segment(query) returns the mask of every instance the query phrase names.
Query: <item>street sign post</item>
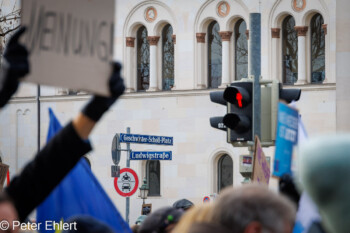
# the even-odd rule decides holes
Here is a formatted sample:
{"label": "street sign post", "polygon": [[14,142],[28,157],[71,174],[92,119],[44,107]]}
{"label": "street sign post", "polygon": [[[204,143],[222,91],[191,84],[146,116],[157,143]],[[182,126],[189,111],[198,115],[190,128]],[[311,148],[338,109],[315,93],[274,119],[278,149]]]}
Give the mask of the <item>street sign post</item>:
{"label": "street sign post", "polygon": [[124,168],[120,170],[120,177],[116,177],[114,180],[114,186],[118,194],[124,197],[129,197],[133,195],[137,190],[138,188],[139,180],[137,175],[135,171],[129,168]]}
{"label": "street sign post", "polygon": [[172,152],[170,151],[132,151],[130,155],[130,160],[172,160]]}

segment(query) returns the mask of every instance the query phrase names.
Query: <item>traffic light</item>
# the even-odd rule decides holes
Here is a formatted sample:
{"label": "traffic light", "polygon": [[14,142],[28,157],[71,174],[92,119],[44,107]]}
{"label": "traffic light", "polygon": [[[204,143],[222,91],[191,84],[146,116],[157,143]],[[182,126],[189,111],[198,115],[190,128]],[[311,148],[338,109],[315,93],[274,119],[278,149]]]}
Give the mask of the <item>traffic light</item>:
{"label": "traffic light", "polygon": [[283,101],[287,103],[291,103],[293,101],[299,101],[301,94],[301,90],[293,88],[283,89],[283,85],[276,81],[266,81],[263,83],[261,83],[261,142],[267,144],[273,145],[276,137],[277,117],[278,105],[279,101]]}
{"label": "traffic light", "polygon": [[229,85],[224,91],[218,91],[210,93],[210,98],[212,102],[224,105],[227,105],[227,113],[225,116],[215,117],[210,118],[210,123],[212,127],[222,130],[227,131],[227,142],[231,143],[236,142],[240,142],[253,141],[252,129],[253,125],[252,119],[253,99],[253,82],[247,81],[237,81]]}

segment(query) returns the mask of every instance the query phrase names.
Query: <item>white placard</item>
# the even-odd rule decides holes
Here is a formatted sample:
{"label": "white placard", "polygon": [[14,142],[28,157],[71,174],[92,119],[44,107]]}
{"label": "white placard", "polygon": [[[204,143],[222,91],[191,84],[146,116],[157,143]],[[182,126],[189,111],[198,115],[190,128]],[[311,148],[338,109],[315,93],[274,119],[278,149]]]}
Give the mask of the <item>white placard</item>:
{"label": "white placard", "polygon": [[26,46],[30,53],[30,75],[26,77],[25,81],[41,84],[61,87],[79,90],[85,90],[104,95],[109,95],[108,85],[108,81],[111,69],[110,63],[113,56],[113,49],[115,0],[24,0],[22,3],[22,24],[26,26],[27,30],[22,41]]}

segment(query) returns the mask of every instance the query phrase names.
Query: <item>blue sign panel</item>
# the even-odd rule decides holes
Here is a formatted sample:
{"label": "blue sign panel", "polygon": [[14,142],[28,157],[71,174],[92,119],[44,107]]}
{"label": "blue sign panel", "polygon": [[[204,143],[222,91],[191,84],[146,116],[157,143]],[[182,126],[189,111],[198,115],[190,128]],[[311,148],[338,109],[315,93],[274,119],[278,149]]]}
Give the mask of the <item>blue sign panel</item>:
{"label": "blue sign panel", "polygon": [[173,137],[159,136],[148,135],[128,134],[120,133],[120,142],[129,143],[136,143],[149,144],[168,145],[173,145]]}
{"label": "blue sign panel", "polygon": [[276,144],[274,166],[274,170],[273,175],[279,177],[286,173],[291,175],[291,165],[292,161],[293,147],[297,144],[298,138],[298,113],[296,109],[291,108],[287,105],[279,102],[278,108],[277,131],[276,140]]}
{"label": "blue sign panel", "polygon": [[172,152],[170,151],[157,151],[159,152],[151,151],[132,151],[130,155],[130,160],[172,160]]}

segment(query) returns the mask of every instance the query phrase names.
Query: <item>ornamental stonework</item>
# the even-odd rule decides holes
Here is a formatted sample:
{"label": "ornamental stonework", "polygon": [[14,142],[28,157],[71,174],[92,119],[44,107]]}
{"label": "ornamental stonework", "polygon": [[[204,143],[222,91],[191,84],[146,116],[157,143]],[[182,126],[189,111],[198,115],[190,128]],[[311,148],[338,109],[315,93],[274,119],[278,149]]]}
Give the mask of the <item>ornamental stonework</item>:
{"label": "ornamental stonework", "polygon": [[230,10],[230,6],[227,2],[223,1],[224,2],[220,2],[217,6],[217,12],[218,16],[223,17],[227,16],[229,14]]}
{"label": "ornamental stonework", "polygon": [[206,33],[196,33],[197,44],[198,43],[205,43],[205,39]]}
{"label": "ornamental stonework", "polygon": [[135,42],[134,44],[135,38],[133,37],[126,37],[126,47],[134,47],[134,46]]}
{"label": "ornamental stonework", "polygon": [[324,31],[324,35],[327,35],[327,24],[323,24],[322,27],[322,28]]}
{"label": "ornamental stonework", "polygon": [[154,7],[150,7],[146,9],[145,12],[145,17],[146,21],[151,22],[155,21],[157,17],[157,11]]}
{"label": "ornamental stonework", "polygon": [[295,26],[294,28],[296,31],[298,36],[306,36],[308,29],[308,27],[306,26]]}
{"label": "ornamental stonework", "polygon": [[149,45],[157,45],[158,42],[160,38],[159,36],[148,36],[147,39],[149,43]]}
{"label": "ornamental stonework", "polygon": [[292,7],[294,11],[299,12],[303,11],[305,9],[306,5],[306,0],[292,0]]}
{"label": "ornamental stonework", "polygon": [[272,38],[280,38],[280,30],[282,29],[278,28],[271,28],[271,34]]}
{"label": "ornamental stonework", "polygon": [[232,32],[230,31],[221,31],[220,33],[219,31],[220,38],[221,36],[222,41],[230,41],[231,35],[232,37]]}

